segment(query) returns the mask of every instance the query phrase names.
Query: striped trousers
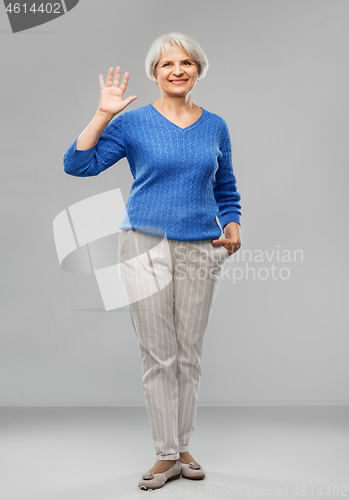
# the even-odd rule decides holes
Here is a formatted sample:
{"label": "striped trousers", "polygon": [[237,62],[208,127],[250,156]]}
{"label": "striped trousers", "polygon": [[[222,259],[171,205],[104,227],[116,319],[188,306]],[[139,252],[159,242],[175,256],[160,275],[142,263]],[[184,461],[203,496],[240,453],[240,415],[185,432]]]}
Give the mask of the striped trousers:
{"label": "striped trousers", "polygon": [[119,244],[119,256],[121,280],[128,301],[132,324],[138,340],[142,364],[142,382],[157,460],[175,460],[180,457],[179,453],[187,451],[189,446],[189,440],[194,430],[200,381],[202,370],[200,361],[202,354],[204,335],[217,291],[219,277],[229,253],[223,246],[215,247],[210,240],[190,241],[171,240],[136,230],[121,230]]}

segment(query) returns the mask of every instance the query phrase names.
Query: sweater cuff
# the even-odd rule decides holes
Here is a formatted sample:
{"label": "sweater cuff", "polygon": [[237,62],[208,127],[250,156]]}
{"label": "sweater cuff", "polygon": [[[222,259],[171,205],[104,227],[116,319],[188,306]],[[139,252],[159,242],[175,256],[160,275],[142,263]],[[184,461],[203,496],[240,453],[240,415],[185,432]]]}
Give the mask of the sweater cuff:
{"label": "sweater cuff", "polygon": [[240,222],[241,216],[236,212],[232,212],[229,214],[225,215],[221,217],[219,217],[219,220],[221,224],[223,230],[224,230],[224,226],[231,222],[237,222],[241,227],[241,220]]}
{"label": "sweater cuff", "polygon": [[76,149],[78,137],[72,144],[73,155],[77,158],[73,158],[77,161],[78,164],[81,160],[82,163],[90,162],[93,158],[95,153],[95,145],[93,148],[85,150],[80,150]]}
{"label": "sweater cuff", "polygon": [[95,153],[95,147],[87,150],[80,150],[76,149],[78,137],[71,144],[68,148],[64,155],[63,162],[65,172],[70,175],[79,176],[93,175],[91,172],[92,170],[88,168],[93,160]]}

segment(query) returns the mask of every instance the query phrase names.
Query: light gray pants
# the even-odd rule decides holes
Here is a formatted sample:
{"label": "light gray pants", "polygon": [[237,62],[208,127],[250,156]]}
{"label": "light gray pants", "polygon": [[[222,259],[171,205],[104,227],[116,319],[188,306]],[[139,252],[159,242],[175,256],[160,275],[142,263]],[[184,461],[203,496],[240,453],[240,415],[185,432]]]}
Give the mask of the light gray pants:
{"label": "light gray pants", "polygon": [[199,388],[202,371],[200,360],[202,353],[204,335],[211,312],[211,307],[217,292],[218,280],[229,253],[223,246],[215,247],[210,240],[184,241],[166,239],[134,230],[121,231],[119,245],[119,260],[121,264],[121,277],[124,289],[127,295],[132,323],[138,339],[142,365],[143,388],[148,416],[150,422],[157,460],[175,460],[180,457],[179,453],[188,450],[190,437],[194,430]]}

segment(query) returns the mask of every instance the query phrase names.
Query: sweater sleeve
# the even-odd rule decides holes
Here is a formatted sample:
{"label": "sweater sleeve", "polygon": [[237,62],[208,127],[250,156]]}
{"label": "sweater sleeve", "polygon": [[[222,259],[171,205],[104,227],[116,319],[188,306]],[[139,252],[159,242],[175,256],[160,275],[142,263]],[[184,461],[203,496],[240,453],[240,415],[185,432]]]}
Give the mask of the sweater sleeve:
{"label": "sweater sleeve", "polygon": [[64,170],[67,174],[80,177],[95,176],[113,165],[121,159],[126,156],[126,144],[124,138],[124,113],[113,119],[107,126],[101,135],[98,142],[93,148],[86,150],[80,150],[76,149],[78,137],[76,138],[66,151],[63,158],[63,162]]}
{"label": "sweater sleeve", "polygon": [[232,160],[232,148],[228,125],[224,122],[221,139],[220,147],[221,155],[218,159],[219,166],[216,173],[216,181],[214,189],[214,195],[219,208],[218,218],[223,229],[225,225],[231,222],[237,222],[241,225],[240,221],[241,211],[241,203],[240,205],[241,196],[237,189],[236,178],[234,174]]}

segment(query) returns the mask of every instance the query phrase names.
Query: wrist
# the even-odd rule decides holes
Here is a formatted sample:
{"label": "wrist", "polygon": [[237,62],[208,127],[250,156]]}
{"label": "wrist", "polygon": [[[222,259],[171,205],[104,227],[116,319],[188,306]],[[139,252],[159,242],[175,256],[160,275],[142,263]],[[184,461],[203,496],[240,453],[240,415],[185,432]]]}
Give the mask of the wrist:
{"label": "wrist", "polygon": [[98,120],[99,121],[103,123],[109,123],[115,115],[106,112],[101,110],[98,108],[96,112],[95,116]]}
{"label": "wrist", "polygon": [[233,221],[228,223],[224,226],[223,230],[225,237],[228,238],[231,236],[241,235],[240,234],[240,224],[238,223],[239,222]]}

